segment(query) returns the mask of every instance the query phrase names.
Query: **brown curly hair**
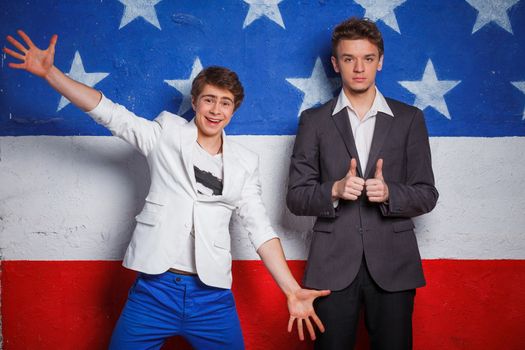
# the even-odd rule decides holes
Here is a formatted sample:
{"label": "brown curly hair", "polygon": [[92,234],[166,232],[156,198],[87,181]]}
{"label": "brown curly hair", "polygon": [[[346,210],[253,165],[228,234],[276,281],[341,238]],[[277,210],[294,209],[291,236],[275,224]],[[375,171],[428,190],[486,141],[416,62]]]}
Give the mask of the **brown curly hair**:
{"label": "brown curly hair", "polygon": [[193,99],[196,100],[204,88],[206,84],[212,85],[230,91],[234,97],[234,110],[236,110],[241,104],[244,98],[244,89],[236,73],[228,68],[217,66],[211,66],[202,70],[195,78],[192,83],[191,94]]}

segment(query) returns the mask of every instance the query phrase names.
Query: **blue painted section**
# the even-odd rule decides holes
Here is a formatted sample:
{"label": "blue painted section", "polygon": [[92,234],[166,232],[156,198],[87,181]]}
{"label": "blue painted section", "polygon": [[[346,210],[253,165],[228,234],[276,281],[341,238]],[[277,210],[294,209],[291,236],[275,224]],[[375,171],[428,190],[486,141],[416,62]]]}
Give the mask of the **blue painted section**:
{"label": "blue painted section", "polygon": [[[0,9],[0,35],[15,34],[16,29],[23,28],[40,47],[46,47],[52,33],[60,34],[55,63],[62,71],[69,71],[75,52],[80,51],[86,72],[110,72],[109,76],[96,86],[110,98],[124,105],[139,115],[152,119],[162,110],[177,112],[182,99],[181,94],[165,83],[166,79],[188,79],[194,59],[199,56],[204,65],[225,65],[238,72],[246,90],[247,98],[227,129],[229,134],[289,135],[296,133],[298,112],[304,94],[287,82],[285,78],[306,78],[310,76],[317,56],[321,57],[329,74],[335,76],[329,64],[331,31],[336,23],[352,15],[363,16],[363,7],[347,0],[317,1],[284,0],[279,6],[286,30],[264,16],[243,29],[243,23],[250,6],[242,1],[225,1],[163,0],[155,7],[162,31],[140,17],[118,30],[125,7],[118,0],[34,1],[3,0]],[[431,58],[439,80],[462,80],[445,97],[452,119],[447,119],[431,107],[424,109],[431,136],[525,136],[525,123],[522,119],[525,103],[525,95],[509,83],[525,80],[525,1],[521,1],[507,11],[513,30],[513,35],[492,22],[471,34],[478,12],[466,2],[454,0],[407,1],[395,10],[401,35],[380,21],[379,26],[384,35],[386,47],[385,66],[378,79],[378,84],[384,95],[412,104],[416,98],[397,81],[420,80],[427,61]],[[60,96],[39,79],[24,72],[9,69],[6,64],[16,60],[3,57],[0,72],[0,135],[110,135],[71,104],[56,113]]]}

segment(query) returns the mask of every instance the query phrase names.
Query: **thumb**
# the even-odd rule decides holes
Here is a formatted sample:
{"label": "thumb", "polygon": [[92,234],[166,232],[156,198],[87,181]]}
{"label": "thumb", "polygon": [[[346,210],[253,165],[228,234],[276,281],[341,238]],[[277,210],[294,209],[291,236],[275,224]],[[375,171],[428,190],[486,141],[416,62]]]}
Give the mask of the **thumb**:
{"label": "thumb", "polygon": [[53,55],[55,51],[55,47],[57,42],[58,36],[55,34],[51,37],[50,42],[48,49]]}
{"label": "thumb", "polygon": [[352,158],[350,163],[350,167],[348,173],[346,174],[354,177],[357,176],[357,163],[355,158]]}
{"label": "thumb", "polygon": [[376,164],[376,167],[375,174],[374,178],[382,180],[384,180],[383,175],[382,169],[383,163],[383,159],[379,158]]}

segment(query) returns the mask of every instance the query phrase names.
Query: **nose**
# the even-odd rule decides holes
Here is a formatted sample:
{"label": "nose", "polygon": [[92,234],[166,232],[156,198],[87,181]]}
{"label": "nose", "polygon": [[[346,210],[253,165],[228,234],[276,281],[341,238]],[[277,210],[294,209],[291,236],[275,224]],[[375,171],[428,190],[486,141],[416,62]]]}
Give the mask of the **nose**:
{"label": "nose", "polygon": [[364,64],[362,60],[358,59],[357,59],[355,64],[354,67],[354,72],[359,73],[364,71]]}
{"label": "nose", "polygon": [[214,102],[210,110],[211,113],[215,114],[219,114],[220,112],[220,107],[219,105],[220,101],[215,101],[217,102]]}

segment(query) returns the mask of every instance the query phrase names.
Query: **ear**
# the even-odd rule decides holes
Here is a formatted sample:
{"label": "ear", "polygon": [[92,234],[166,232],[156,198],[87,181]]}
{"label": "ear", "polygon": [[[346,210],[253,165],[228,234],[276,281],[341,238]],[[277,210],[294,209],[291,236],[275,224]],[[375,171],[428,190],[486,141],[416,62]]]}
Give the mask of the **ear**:
{"label": "ear", "polygon": [[381,71],[383,63],[384,55],[383,53],[379,59],[379,61],[377,71]]}
{"label": "ear", "polygon": [[196,111],[196,107],[195,102],[196,102],[193,96],[191,98],[191,104],[193,111]]}
{"label": "ear", "polygon": [[333,56],[331,56],[331,62],[333,66],[333,68],[336,73],[340,73],[338,62],[337,58]]}

